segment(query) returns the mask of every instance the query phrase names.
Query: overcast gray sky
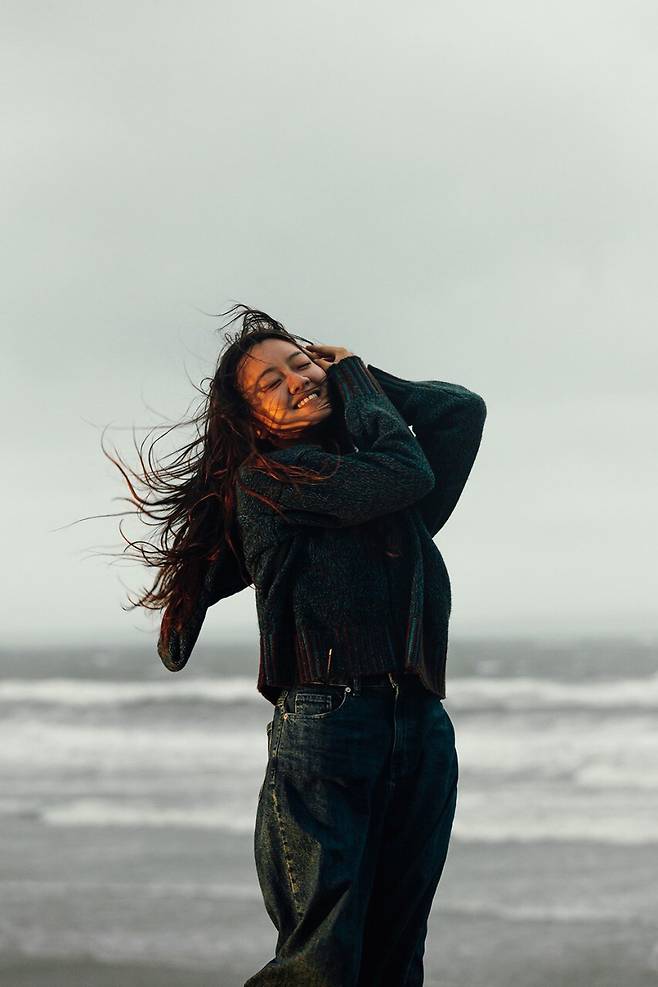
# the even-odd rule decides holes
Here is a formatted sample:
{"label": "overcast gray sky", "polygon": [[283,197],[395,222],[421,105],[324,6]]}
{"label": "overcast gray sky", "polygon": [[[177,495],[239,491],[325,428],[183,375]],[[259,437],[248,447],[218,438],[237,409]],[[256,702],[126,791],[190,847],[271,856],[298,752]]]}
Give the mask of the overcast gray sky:
{"label": "overcast gray sky", "polygon": [[[51,4],[13,1],[2,4],[4,245],[2,304],[6,339],[2,396],[5,463],[3,642],[156,642],[158,616],[119,608],[127,593],[152,582],[149,569],[90,556],[90,551],[121,549],[116,518],[53,531],[79,517],[124,509],[125,484],[100,451],[100,429],[136,465],[129,428],[182,418],[197,399],[192,386],[211,373],[223,339],[207,315],[239,301],[264,309],[308,338],[347,346],[367,361],[404,377],[458,382],[481,394],[489,406],[482,447],[460,504],[436,540],[450,571],[453,593],[452,633],[650,633],[656,631],[656,338],[658,9],[653,2],[589,0],[337,4],[333,2],[70,2]],[[210,610],[203,640],[257,636],[252,588]],[[125,529],[135,537],[146,534],[133,520]]]}

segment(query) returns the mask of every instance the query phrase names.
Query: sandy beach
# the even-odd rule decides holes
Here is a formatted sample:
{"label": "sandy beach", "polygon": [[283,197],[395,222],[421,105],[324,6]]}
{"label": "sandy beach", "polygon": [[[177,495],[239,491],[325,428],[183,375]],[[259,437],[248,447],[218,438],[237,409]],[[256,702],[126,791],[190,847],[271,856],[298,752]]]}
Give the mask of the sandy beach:
{"label": "sandy beach", "polygon": [[[5,945],[0,962],[0,982],[8,987],[83,986],[238,987],[273,956],[275,933],[260,900],[248,837],[193,830],[151,831],[147,840],[141,830],[124,827],[54,828],[47,850],[35,823],[5,829],[4,846],[14,860],[33,861],[34,883],[5,881],[5,914],[12,912],[16,928],[33,928],[32,955],[12,953],[5,926]],[[658,977],[658,939],[655,926],[655,874],[658,868],[658,845],[653,849],[577,843],[484,844],[454,841],[432,912],[426,952],[426,984],[448,987],[655,987]]]}

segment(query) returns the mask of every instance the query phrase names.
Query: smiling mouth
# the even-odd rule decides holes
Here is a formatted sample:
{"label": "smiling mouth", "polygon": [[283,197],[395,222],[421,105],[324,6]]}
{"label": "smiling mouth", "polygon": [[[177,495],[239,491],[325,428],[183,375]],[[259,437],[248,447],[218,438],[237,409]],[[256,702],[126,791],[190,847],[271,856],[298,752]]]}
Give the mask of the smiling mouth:
{"label": "smiling mouth", "polygon": [[320,387],[309,392],[301,399],[299,403],[295,405],[295,410],[305,407],[312,404],[318,404],[322,398],[322,388]]}

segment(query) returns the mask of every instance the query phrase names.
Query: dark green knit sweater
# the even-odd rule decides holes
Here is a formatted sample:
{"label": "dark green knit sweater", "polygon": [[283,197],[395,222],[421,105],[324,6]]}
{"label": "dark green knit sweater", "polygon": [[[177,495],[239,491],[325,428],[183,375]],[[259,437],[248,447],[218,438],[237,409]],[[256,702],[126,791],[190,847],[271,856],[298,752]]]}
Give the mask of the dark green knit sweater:
{"label": "dark green knit sweater", "polygon": [[[335,455],[318,445],[303,442],[267,453],[271,460],[305,466],[328,478],[316,483],[280,483],[251,465],[239,470],[242,483],[275,501],[283,516],[237,487],[237,513],[247,571],[255,587],[260,636],[259,691],[273,703],[281,687],[312,681],[342,681],[346,675],[402,670],[419,675],[426,687],[444,698],[451,591],[447,570],[433,538],[452,513],[466,482],[479,448],[487,409],[481,397],[462,386],[438,381],[409,382],[368,364],[355,354],[329,366],[326,374],[333,401],[341,402],[345,425],[356,449]],[[208,607],[248,585],[227,556],[210,568],[196,614],[181,636],[174,634],[166,653],[159,641],[158,654],[172,672],[184,666],[197,638]],[[402,558],[387,556],[383,539],[388,529],[396,537]]]}

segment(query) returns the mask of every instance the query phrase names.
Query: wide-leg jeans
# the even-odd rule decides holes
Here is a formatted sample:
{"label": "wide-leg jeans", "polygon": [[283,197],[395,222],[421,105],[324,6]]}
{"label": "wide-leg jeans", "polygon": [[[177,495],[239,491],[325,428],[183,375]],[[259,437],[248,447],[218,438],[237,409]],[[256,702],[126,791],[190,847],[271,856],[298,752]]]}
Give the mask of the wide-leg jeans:
{"label": "wide-leg jeans", "polygon": [[344,684],[307,684],[281,690],[271,723],[267,723],[268,763],[258,800],[254,841],[256,867],[266,909],[278,933],[274,958],[244,983],[246,987],[418,987],[423,984],[423,959],[429,913],[446,858],[457,798],[458,764],[453,725],[439,697],[425,688],[416,676],[387,674],[376,678],[352,679]]}

